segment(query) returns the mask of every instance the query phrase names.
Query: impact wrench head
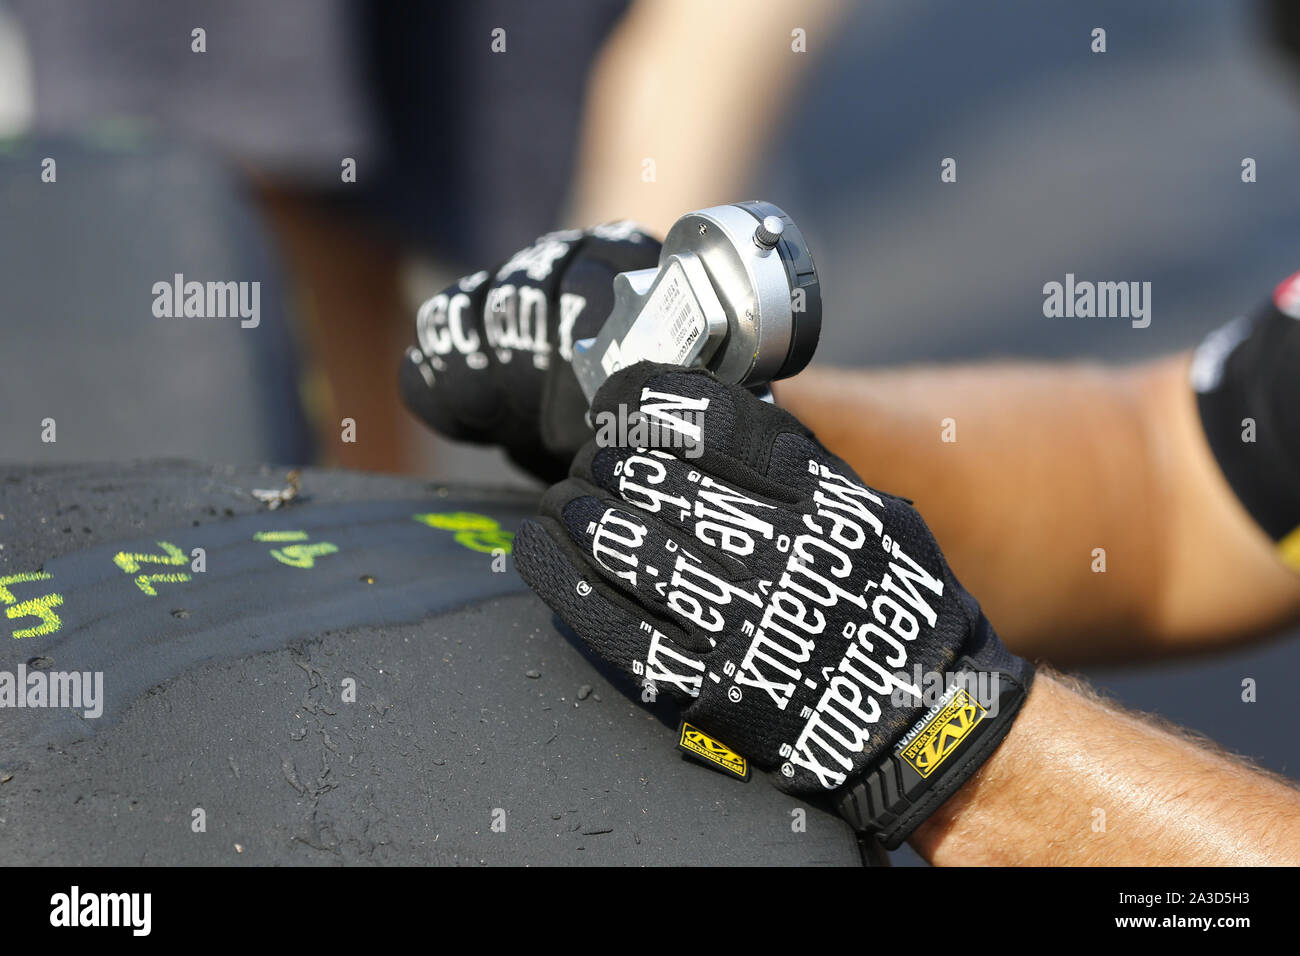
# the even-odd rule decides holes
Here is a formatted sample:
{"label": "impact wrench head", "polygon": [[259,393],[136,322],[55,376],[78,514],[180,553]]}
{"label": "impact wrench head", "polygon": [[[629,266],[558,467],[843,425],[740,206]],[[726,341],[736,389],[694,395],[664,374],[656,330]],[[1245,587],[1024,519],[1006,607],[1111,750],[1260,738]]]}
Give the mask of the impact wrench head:
{"label": "impact wrench head", "polygon": [[641,360],[707,368],[725,383],[742,385],[762,394],[769,382],[799,373],[812,357],[819,338],[822,309],[820,287],[812,257],[799,229],[780,208],[760,200],[706,208],[683,215],[671,228],[664,242],[657,268],[620,273],[614,279],[615,306],[597,336],[574,343],[573,367],[588,403],[608,376]]}

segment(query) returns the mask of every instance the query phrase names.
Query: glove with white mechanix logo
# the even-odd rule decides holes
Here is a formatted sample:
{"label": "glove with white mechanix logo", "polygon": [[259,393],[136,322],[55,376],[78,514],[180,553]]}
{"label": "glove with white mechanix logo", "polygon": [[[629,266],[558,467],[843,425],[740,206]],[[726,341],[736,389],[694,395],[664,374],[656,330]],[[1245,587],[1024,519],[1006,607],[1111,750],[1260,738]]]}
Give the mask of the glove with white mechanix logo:
{"label": "glove with white mechanix logo", "polygon": [[1033,667],[1005,650],[975,601],[955,579],[927,526],[908,500],[871,490],[789,413],[701,370],[642,363],[610,377],[591,407],[597,436],[578,454],[568,478],[545,493],[539,518],[524,523],[513,550],[523,579],[591,649],[651,692],[669,694],[685,703],[682,748],[701,743],[724,756],[730,749],[775,774],[778,787],[805,798],[824,796],[855,826],[893,849],[976,770],[1005,736],[1030,684]]}
{"label": "glove with white mechanix logo", "polygon": [[409,348],[400,370],[400,388],[407,406],[435,430],[452,439],[502,446],[518,465],[549,482],[564,475],[575,452],[592,436],[585,420],[587,405],[570,365],[572,341],[595,335],[613,307],[612,283],[615,273],[657,265],[660,243],[628,222],[547,234],[497,268],[468,276],[422,305],[415,320],[416,345]]}

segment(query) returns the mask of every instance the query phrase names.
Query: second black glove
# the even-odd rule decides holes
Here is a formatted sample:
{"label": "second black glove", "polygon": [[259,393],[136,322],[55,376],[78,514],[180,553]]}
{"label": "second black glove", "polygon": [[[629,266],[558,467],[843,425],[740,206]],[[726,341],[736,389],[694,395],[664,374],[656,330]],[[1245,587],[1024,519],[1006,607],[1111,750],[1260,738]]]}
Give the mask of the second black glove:
{"label": "second black glove", "polygon": [[617,272],[653,267],[658,263],[660,243],[630,223],[620,222],[588,229],[548,233],[495,269],[467,276],[421,305],[415,323],[415,345],[409,348],[400,369],[400,389],[408,407],[439,433],[456,440],[501,446],[520,467],[549,482],[565,474],[573,455],[592,434],[585,421],[587,406],[570,365],[572,341],[594,335],[613,307],[612,281]]}

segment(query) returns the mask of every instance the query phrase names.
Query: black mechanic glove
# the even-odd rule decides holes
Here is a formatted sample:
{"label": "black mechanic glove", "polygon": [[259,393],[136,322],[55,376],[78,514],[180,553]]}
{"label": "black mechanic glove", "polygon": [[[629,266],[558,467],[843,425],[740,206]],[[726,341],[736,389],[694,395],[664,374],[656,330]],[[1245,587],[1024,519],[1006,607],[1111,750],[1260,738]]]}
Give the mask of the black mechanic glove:
{"label": "black mechanic glove", "polygon": [[1004,737],[1029,687],[1033,667],[1004,649],[975,600],[958,584],[922,518],[908,500],[870,489],[790,414],[700,370],[641,363],[608,379],[591,406],[597,435],[576,457],[569,478],[545,493],[539,518],[524,523],[513,549],[524,580],[590,648],[648,690],[685,701],[684,721],[775,775],[778,787],[805,798],[824,796],[852,823],[893,849],[975,770]]}
{"label": "black mechanic glove", "polygon": [[408,349],[400,371],[400,389],[408,407],[437,431],[452,439],[502,446],[514,462],[549,483],[565,474],[574,454],[592,434],[585,422],[587,404],[570,365],[572,341],[595,335],[613,307],[612,283],[615,273],[657,266],[660,243],[630,223],[620,222],[589,229],[548,233],[495,269],[468,276],[420,306],[415,325],[416,345]]}

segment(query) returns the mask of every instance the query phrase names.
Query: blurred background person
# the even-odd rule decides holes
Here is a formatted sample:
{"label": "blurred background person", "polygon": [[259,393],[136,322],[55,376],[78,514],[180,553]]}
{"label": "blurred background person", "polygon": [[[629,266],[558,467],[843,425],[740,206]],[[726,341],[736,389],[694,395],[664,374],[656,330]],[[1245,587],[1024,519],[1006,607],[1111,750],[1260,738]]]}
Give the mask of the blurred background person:
{"label": "blurred background person", "polygon": [[[297,401],[315,424],[315,443],[324,462],[396,471],[406,466],[390,367],[405,312],[400,275],[408,251],[449,259],[492,256],[507,237],[554,225],[566,192],[587,66],[624,7],[622,0],[537,5],[514,3],[364,4],[350,0],[158,4],[136,0],[111,4],[18,2],[11,22],[25,38],[33,97],[29,134],[47,155],[65,159],[59,184],[71,184],[91,166],[107,228],[99,248],[49,250],[50,271],[72,269],[110,291],[111,310],[100,308],[95,323],[116,325],[123,336],[152,335],[159,323],[141,322],[144,286],[112,269],[115,245],[151,243],[154,278],[268,280],[286,267],[288,288],[265,301],[267,328],[230,347],[223,369],[257,364],[258,412],[280,418],[265,444],[238,449],[244,457],[294,461],[311,455]],[[186,236],[198,227],[217,235],[226,223],[204,220],[197,190],[238,211],[239,225],[223,237],[231,252],[190,256]],[[145,224],[121,194],[142,179],[153,180],[147,191],[166,194],[170,230],[140,234]],[[52,192],[32,192],[31,213],[47,220]],[[240,248],[246,231],[270,235],[255,256]],[[64,231],[85,220],[85,209],[64,209]],[[339,421],[354,420],[358,441],[344,442]],[[177,183],[156,167],[182,169]],[[95,153],[132,153],[125,163]],[[111,296],[114,285],[131,290],[125,299]],[[299,384],[294,352],[305,357]],[[161,429],[165,442],[185,428]],[[92,155],[69,161],[68,148]],[[151,367],[168,364],[155,349]]]}
{"label": "blurred background person", "polygon": [[[761,74],[746,76],[750,55],[787,31],[779,5],[706,7],[674,0],[641,4],[622,22],[595,70],[587,121],[581,121],[588,70],[625,9],[625,0],[372,5],[344,0],[276,4],[183,2],[160,6],[140,0],[111,5],[16,0],[7,41],[15,46],[15,24],[25,37],[34,99],[29,132],[50,144],[86,135],[143,150],[183,149],[178,161],[219,162],[234,171],[226,202],[252,202],[250,227],[270,230],[273,257],[288,268],[288,330],[265,335],[291,338],[306,359],[300,394],[324,461],[369,469],[407,471],[421,458],[390,384],[391,356],[399,351],[409,302],[403,287],[404,265],[421,257],[425,274],[503,256],[517,240],[561,222],[581,126],[584,161],[573,186],[575,217],[642,216],[651,227],[664,227],[684,204],[705,204],[747,178],[801,59],[776,53]],[[267,403],[294,429],[292,349],[282,340]],[[305,458],[306,436],[282,437],[258,458]],[[832,4],[819,0],[806,13],[819,25]],[[116,212],[126,239],[134,225],[128,210]],[[357,441],[343,440],[342,419],[354,420]],[[155,235],[161,261],[174,240]],[[645,157],[663,170],[661,179],[643,169]],[[102,191],[117,193],[110,173]],[[231,276],[189,274],[200,281]],[[210,184],[228,173],[207,173]]]}

